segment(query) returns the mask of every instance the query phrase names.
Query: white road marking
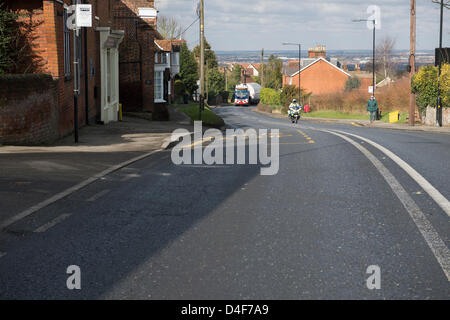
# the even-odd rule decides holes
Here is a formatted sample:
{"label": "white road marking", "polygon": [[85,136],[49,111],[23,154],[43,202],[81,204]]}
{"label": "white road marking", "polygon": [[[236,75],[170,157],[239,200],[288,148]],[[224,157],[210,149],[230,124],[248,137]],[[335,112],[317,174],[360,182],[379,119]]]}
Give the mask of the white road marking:
{"label": "white road marking", "polygon": [[427,243],[448,279],[450,282],[450,251],[426,217],[414,201],[398,181],[384,165],[371,153],[367,149],[348,137],[333,131],[325,130],[321,130],[321,131],[330,133],[340,137],[350,143],[363,153],[372,163],[377,169],[389,185],[409,214]]}
{"label": "white road marking", "polygon": [[1,258],[7,254],[6,252],[0,252],[0,258]]}
{"label": "white road marking", "polygon": [[71,216],[71,214],[62,214],[49,222],[34,230],[35,233],[42,233],[46,231],[54,226],[59,223]]}
{"label": "white road marking", "polygon": [[450,202],[434,187],[421,175],[414,169],[408,164],[392,152],[384,147],[370,140],[360,136],[353,134],[337,130],[333,131],[352,136],[362,140],[370,144],[380,150],[390,158],[398,165],[412,178],[418,183],[443,210],[450,218]]}
{"label": "white road marking", "polygon": [[163,150],[164,149],[160,149],[149,152],[113,166],[87,179],[72,187],[65,190],[25,210],[17,214],[6,220],[0,224],[0,230],[5,228],[26,217],[41,209],[50,205],[58,201],[79,190],[109,174],[133,163],[143,159]]}
{"label": "white road marking", "polygon": [[99,192],[95,194],[91,197],[86,200],[86,201],[91,202],[93,202],[110,192],[110,189],[106,189],[104,190]]}

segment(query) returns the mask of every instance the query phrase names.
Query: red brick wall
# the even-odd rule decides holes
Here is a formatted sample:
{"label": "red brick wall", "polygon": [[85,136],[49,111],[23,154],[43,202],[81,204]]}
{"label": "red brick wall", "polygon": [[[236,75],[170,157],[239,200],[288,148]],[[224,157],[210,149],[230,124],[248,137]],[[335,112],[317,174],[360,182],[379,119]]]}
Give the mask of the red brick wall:
{"label": "red brick wall", "polygon": [[[320,60],[301,72],[301,87],[308,92],[312,92],[314,94],[320,94],[338,92],[344,90],[346,81],[349,77],[345,74],[327,63],[327,62]],[[298,74],[292,78],[292,85],[298,86]],[[289,85],[289,76],[283,76],[283,85]]]}
{"label": "red brick wall", "polygon": [[[72,74],[65,79],[64,69],[63,6],[55,1],[47,0],[7,0],[6,3],[9,8],[27,13],[30,19],[39,26],[29,35],[35,44],[35,51],[41,58],[43,65],[39,72],[47,73],[57,80],[58,93],[59,135],[64,136],[73,132],[73,110],[74,106],[73,89],[73,43],[72,32],[70,38],[70,59]],[[112,9],[114,0],[88,0],[93,8],[93,15],[98,16],[100,20],[93,19],[93,28],[87,28],[87,44],[88,56],[86,61],[84,53],[84,34],[82,30],[81,71],[80,83],[81,94],[78,100],[79,117],[78,121],[81,127],[86,123],[85,80],[86,75],[88,79],[88,117],[91,123],[100,117],[100,75],[99,36],[94,27],[101,26],[111,26],[113,15]],[[94,90],[97,86],[97,97],[94,97]],[[64,0],[65,4],[70,4],[71,0]],[[85,63],[88,67],[88,71],[85,75]]]}
{"label": "red brick wall", "polygon": [[0,144],[33,145],[50,143],[59,138],[58,118],[57,83],[53,80],[51,76],[37,75],[20,75],[12,76],[0,77]]}
{"label": "red brick wall", "polygon": [[114,11],[114,29],[125,30],[125,36],[123,41],[120,46],[120,71],[119,76],[120,100],[125,111],[133,111],[138,110],[155,112],[154,93],[154,57],[155,47],[154,40],[161,38],[156,30],[156,19],[142,19],[138,17],[138,7],[154,7],[154,0],[121,0],[115,2]]}

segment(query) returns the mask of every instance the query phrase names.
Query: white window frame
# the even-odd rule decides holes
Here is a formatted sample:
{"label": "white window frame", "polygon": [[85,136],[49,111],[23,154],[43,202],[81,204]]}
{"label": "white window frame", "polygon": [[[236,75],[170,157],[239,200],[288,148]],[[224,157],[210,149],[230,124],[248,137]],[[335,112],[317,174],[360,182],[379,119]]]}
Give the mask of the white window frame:
{"label": "white window frame", "polygon": [[[162,70],[155,70],[154,74],[154,101],[158,103],[163,103],[167,102],[164,100],[164,71]],[[159,87],[160,89],[160,93],[158,96],[157,92],[157,88]],[[160,76],[160,78],[158,80],[157,75],[158,73]]]}

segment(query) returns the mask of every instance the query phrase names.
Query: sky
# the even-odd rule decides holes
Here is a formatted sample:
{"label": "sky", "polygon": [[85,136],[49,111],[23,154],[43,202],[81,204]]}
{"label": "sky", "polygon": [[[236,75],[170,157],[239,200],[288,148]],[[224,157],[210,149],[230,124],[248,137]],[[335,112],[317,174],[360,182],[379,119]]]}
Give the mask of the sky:
{"label": "sky", "polygon": [[[370,1],[360,0],[205,0],[205,37],[215,51],[256,50],[264,49],[271,50],[296,49],[282,46],[283,41],[301,43],[305,49],[319,44],[325,44],[328,50],[360,49],[372,49],[372,31],[368,29],[365,22],[352,23],[352,19],[368,19],[371,14],[366,11],[371,4],[379,7],[380,26],[376,31],[378,40],[388,35],[396,40],[396,49],[409,49],[410,0],[374,0]],[[417,22],[417,50],[432,49],[439,46],[439,20],[440,16],[439,5],[429,0],[416,0],[417,8],[416,16]],[[184,30],[196,19],[196,11],[198,0],[155,0],[155,6],[161,16],[175,17]],[[197,23],[183,34],[191,49],[199,43],[199,28]],[[444,8],[443,46],[449,46],[450,30],[450,10]]]}

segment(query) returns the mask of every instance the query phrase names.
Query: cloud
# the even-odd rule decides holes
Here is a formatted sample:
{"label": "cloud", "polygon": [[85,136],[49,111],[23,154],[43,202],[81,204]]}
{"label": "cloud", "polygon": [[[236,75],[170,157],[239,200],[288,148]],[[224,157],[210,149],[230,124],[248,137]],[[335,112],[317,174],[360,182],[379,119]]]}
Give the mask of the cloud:
{"label": "cloud", "polygon": [[[280,49],[282,41],[299,41],[306,47],[318,44],[326,44],[329,49],[363,49],[371,46],[371,32],[366,27],[364,23],[352,23],[351,19],[360,18],[367,18],[366,8],[371,4],[379,6],[381,11],[381,30],[377,30],[377,37],[382,37],[389,34],[397,39],[397,49],[409,49],[409,1],[401,0],[374,0],[369,3],[364,1],[356,0],[205,0],[205,30],[207,38],[215,50],[256,50],[263,47],[267,49]],[[434,4],[429,0],[417,0],[417,39],[418,49],[433,49],[438,44],[439,14],[438,5]],[[184,26],[188,26],[196,19],[197,0],[156,0],[155,5],[162,15],[173,16]],[[191,46],[197,44],[199,38],[198,26],[195,25],[183,35]],[[444,27],[444,41],[448,40],[449,26]]]}

